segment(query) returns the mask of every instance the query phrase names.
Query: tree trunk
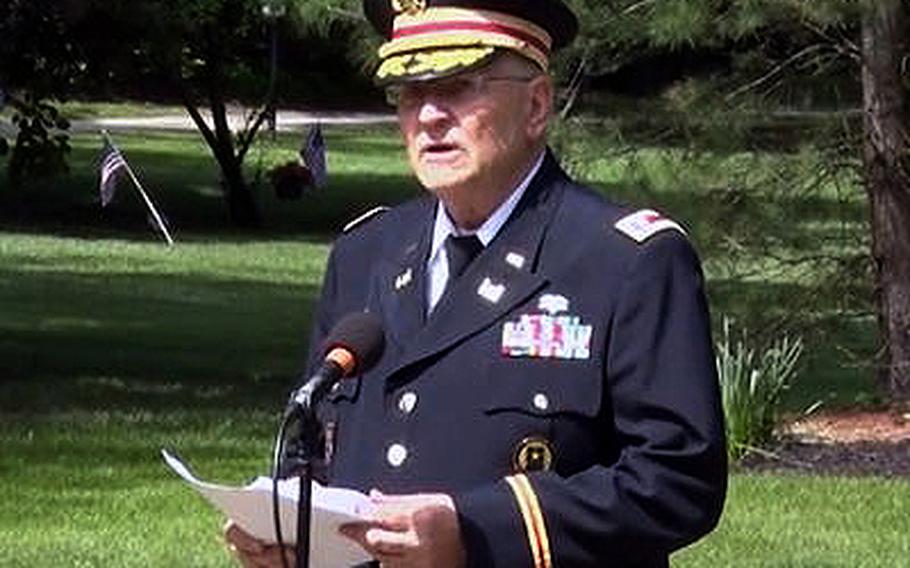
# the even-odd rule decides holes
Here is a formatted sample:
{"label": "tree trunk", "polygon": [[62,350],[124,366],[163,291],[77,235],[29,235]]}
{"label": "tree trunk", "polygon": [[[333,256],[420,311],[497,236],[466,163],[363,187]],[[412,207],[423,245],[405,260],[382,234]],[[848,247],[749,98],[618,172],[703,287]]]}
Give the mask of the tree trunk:
{"label": "tree trunk", "polygon": [[247,228],[258,228],[262,225],[257,204],[242,172],[242,162],[232,155],[229,163],[221,163],[223,189],[226,194],[230,219],[235,226]]}
{"label": "tree trunk", "polygon": [[220,97],[213,97],[211,99],[211,108],[214,126],[214,138],[217,146],[213,150],[221,170],[223,187],[228,205],[229,217],[235,226],[247,228],[257,228],[261,226],[261,220],[258,208],[243,173],[244,148],[235,149],[235,141],[228,123],[226,107]]}
{"label": "tree trunk", "polygon": [[875,291],[878,313],[881,348],[881,357],[878,375],[883,392],[893,401],[910,402],[910,178],[907,167],[909,147],[905,119],[905,94],[901,84],[901,65],[905,52],[906,16],[901,0],[879,0],[872,2],[863,22],[862,54],[863,58],[862,73],[864,96],[864,127],[865,133],[863,153],[866,190],[869,196],[872,231],[872,255],[876,272]]}
{"label": "tree trunk", "polygon": [[261,226],[261,218],[257,204],[243,174],[242,166],[250,141],[245,141],[236,151],[233,137],[227,124],[226,109],[223,104],[211,103],[211,110],[215,126],[214,130],[207,125],[204,118],[190,96],[184,91],[183,96],[184,106],[210,148],[221,170],[222,187],[228,206],[229,217],[233,224],[240,227],[257,228]]}
{"label": "tree trunk", "polygon": [[243,172],[243,164],[245,156],[255,137],[256,131],[262,122],[261,117],[244,137],[242,133],[236,141],[229,125],[225,100],[225,78],[222,46],[216,41],[218,34],[208,34],[206,45],[206,63],[205,84],[206,96],[213,123],[211,127],[205,122],[189,86],[181,83],[181,93],[184,106],[210,148],[221,170],[222,189],[227,202],[229,218],[235,226],[247,228],[261,228],[261,218],[258,207]]}

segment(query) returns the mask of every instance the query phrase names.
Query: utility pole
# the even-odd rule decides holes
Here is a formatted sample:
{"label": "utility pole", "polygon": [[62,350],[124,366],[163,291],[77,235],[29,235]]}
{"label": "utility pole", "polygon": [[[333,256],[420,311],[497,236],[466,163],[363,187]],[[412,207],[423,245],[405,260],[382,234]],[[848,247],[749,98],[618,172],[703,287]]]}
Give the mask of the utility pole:
{"label": "utility pole", "polygon": [[278,64],[278,40],[277,25],[278,19],[285,15],[286,8],[282,0],[266,0],[262,7],[262,14],[269,21],[270,35],[270,70],[269,83],[266,101],[266,108],[268,127],[273,140],[277,137],[277,128],[276,88]]}

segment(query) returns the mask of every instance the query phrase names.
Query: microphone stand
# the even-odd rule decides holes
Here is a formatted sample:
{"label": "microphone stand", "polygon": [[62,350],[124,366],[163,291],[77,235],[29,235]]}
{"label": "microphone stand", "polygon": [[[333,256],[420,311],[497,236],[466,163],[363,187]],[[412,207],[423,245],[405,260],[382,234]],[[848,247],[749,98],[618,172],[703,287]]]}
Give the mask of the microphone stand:
{"label": "microphone stand", "polygon": [[284,419],[285,425],[294,418],[298,419],[300,427],[297,447],[285,456],[281,469],[283,478],[297,477],[299,482],[299,493],[297,503],[297,524],[295,553],[296,561],[296,568],[309,568],[310,540],[312,512],[312,495],[313,463],[322,454],[321,440],[322,426],[311,403],[312,399],[308,397],[303,401],[290,407]]}

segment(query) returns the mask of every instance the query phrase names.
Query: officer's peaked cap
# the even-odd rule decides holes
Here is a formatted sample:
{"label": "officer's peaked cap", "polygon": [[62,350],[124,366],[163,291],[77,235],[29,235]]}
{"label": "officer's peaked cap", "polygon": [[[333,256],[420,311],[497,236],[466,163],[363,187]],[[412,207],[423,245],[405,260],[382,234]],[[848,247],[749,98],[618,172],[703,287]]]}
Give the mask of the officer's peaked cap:
{"label": "officer's peaked cap", "polygon": [[376,74],[377,83],[388,83],[425,80],[449,76],[479,67],[487,63],[498,50],[512,50],[547,69],[551,52],[569,44],[577,34],[578,22],[573,12],[560,0],[363,0],[364,11],[369,21],[386,40],[379,50],[380,66]]}

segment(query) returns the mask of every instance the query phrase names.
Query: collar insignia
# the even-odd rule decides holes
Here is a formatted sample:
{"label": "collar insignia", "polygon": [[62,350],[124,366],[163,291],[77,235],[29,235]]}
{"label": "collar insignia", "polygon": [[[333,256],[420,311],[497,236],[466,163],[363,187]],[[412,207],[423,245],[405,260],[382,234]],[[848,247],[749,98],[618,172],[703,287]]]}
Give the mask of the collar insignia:
{"label": "collar insignia", "polygon": [[516,252],[509,252],[506,257],[505,260],[508,264],[521,271],[526,261],[524,256]]}
{"label": "collar insignia", "polygon": [[395,290],[398,291],[406,287],[412,282],[413,278],[413,270],[408,267],[407,271],[396,277],[395,284]]}
{"label": "collar insignia", "polygon": [[478,295],[491,303],[495,304],[498,303],[507,290],[504,284],[494,284],[490,278],[485,278],[477,291]]}

